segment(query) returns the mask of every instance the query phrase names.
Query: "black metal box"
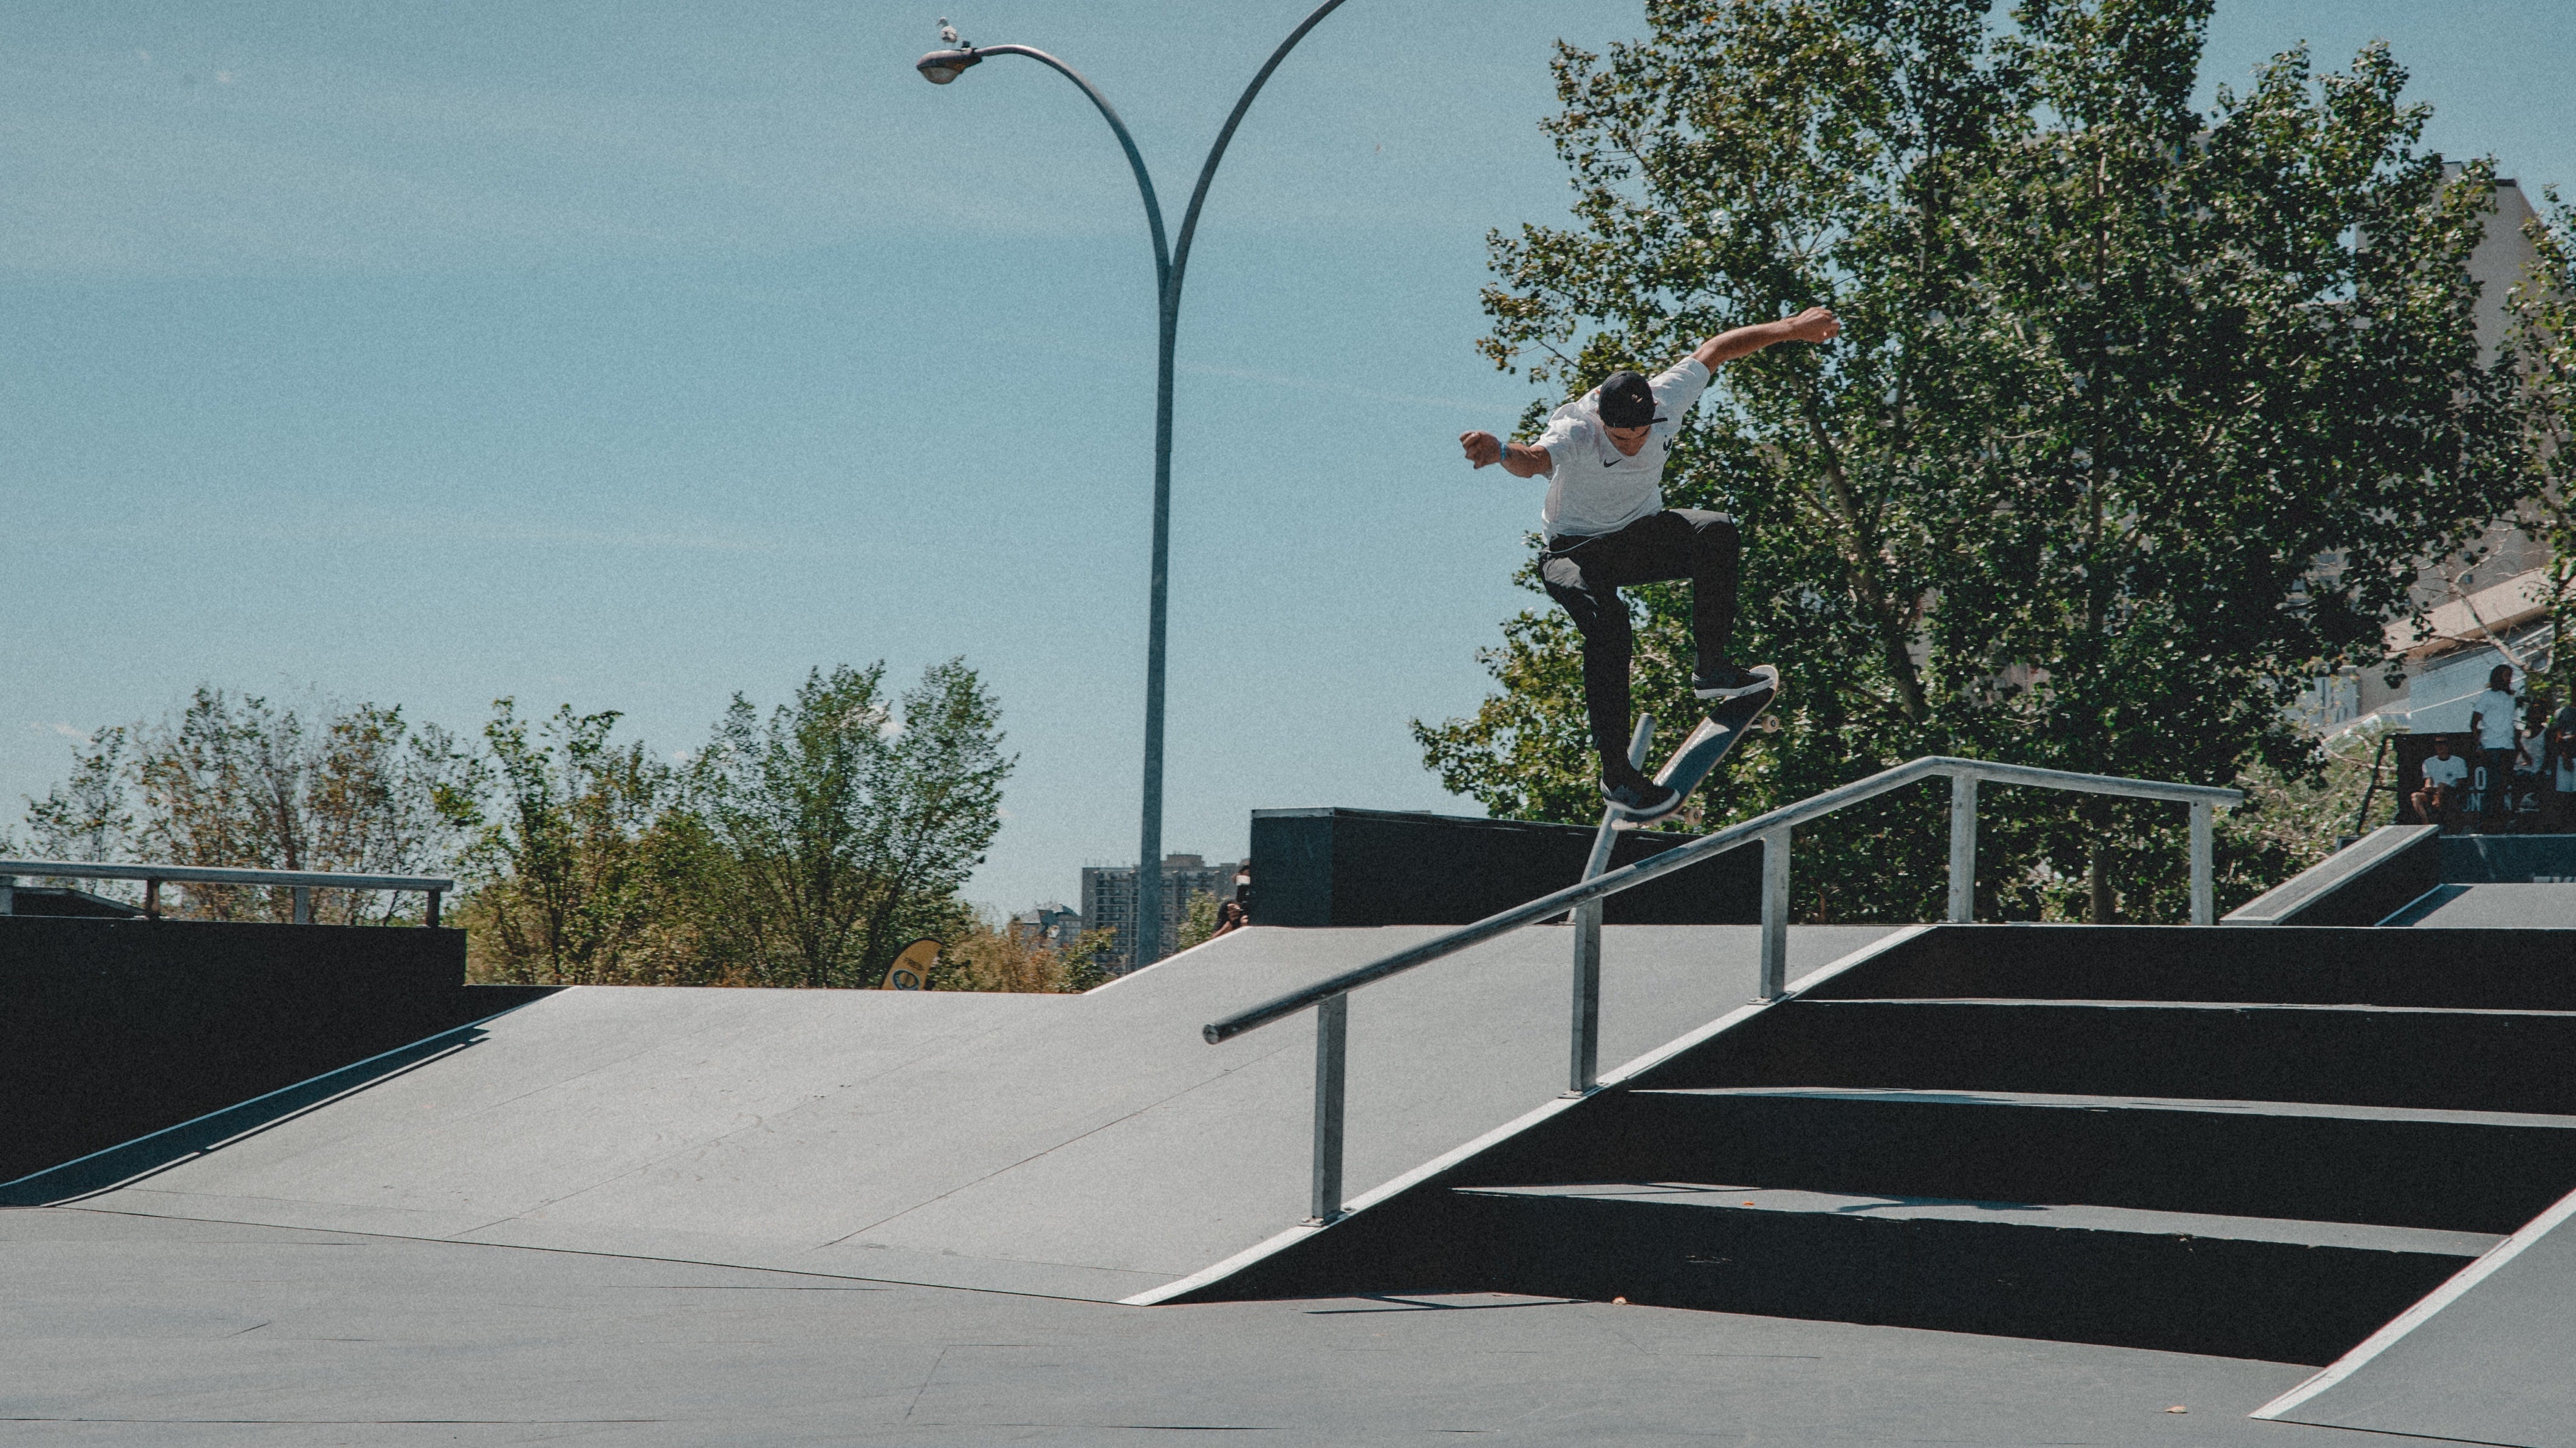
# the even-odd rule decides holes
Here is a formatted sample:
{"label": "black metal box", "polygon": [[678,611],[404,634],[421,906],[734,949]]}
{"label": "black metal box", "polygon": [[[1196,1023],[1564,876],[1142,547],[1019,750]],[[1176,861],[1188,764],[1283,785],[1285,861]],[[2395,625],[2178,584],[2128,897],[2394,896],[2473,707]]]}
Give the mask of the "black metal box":
{"label": "black metal box", "polygon": [[[1402,812],[1327,807],[1253,811],[1251,830],[1256,925],[1359,926],[1468,923],[1578,882],[1596,833],[1591,827]],[[1616,924],[1758,924],[1762,844],[1758,840],[1607,899],[1604,920]],[[1611,863],[1623,867],[1690,841],[1687,835],[1628,831],[1620,836]]]}

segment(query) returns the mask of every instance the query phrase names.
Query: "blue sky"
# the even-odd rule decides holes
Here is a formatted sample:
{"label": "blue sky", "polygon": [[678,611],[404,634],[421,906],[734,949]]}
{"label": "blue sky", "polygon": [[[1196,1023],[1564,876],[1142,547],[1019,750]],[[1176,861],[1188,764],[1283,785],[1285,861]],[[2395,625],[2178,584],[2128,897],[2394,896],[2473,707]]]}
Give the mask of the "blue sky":
{"label": "blue sky", "polygon": [[[0,40],[0,485],[0,816],[63,776],[76,734],[169,709],[195,684],[381,701],[470,732],[496,696],[617,710],[662,751],[694,747],[734,691],[773,704],[813,665],[886,658],[897,677],[961,653],[993,683],[1020,763],[1003,832],[972,893],[1005,908],[1075,894],[1077,866],[1134,855],[1153,363],[1150,258],[1123,158],[1076,90],[1032,62],[1002,59],[937,89],[909,69],[934,42],[938,3],[250,4],[16,0]],[[1596,47],[1641,29],[1636,0],[1350,0],[1281,69],[1238,136],[1203,220],[1182,325],[1176,462],[1168,848],[1234,855],[1253,807],[1330,804],[1471,811],[1423,771],[1405,724],[1471,710],[1484,687],[1472,653],[1523,600],[1507,583],[1537,492],[1456,462],[1455,433],[1508,422],[1528,393],[1473,355],[1487,228],[1561,217],[1565,179],[1542,135],[1552,39]],[[2220,3],[2207,80],[2231,79],[2301,38],[2334,64],[2374,35],[2391,39],[2450,154],[2491,153],[2528,187],[2576,180],[2576,34],[2559,3]],[[1307,0],[943,0],[970,40],[1040,45],[1084,68],[1123,111],[1176,212],[1224,109]]]}

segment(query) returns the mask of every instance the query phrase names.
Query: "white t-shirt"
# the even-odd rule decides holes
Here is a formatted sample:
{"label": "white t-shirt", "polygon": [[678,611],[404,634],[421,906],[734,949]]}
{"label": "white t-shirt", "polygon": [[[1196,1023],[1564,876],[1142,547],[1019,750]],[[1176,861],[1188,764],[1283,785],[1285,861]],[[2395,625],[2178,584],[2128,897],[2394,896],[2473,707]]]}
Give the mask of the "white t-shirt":
{"label": "white t-shirt", "polygon": [[2474,697],[2471,711],[2478,716],[2478,730],[2480,747],[2492,750],[2512,749],[2517,740],[2515,699],[2511,692],[2489,689]]}
{"label": "white t-shirt", "polygon": [[2446,758],[2436,755],[2427,757],[2422,763],[2422,777],[2426,786],[2443,785],[2456,787],[2468,777],[2469,765],[2465,758],[2456,754]]}
{"label": "white t-shirt", "polygon": [[1694,357],[1686,357],[1649,381],[1657,412],[1646,442],[1633,457],[1619,453],[1599,419],[1597,389],[1557,409],[1535,443],[1550,455],[1551,481],[1542,508],[1543,529],[1548,537],[1607,535],[1663,508],[1660,480],[1669,442],[1710,381],[1711,371]]}

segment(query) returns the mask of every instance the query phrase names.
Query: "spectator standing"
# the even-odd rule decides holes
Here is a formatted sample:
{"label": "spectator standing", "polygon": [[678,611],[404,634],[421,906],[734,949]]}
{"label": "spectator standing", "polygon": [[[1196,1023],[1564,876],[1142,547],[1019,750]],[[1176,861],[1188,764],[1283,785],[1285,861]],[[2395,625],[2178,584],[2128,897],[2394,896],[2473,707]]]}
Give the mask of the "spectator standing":
{"label": "spectator standing", "polygon": [[2421,767],[2422,783],[2409,800],[2418,822],[2453,830],[2457,826],[2463,787],[2470,774],[2469,761],[2453,752],[2452,735],[2434,736],[2432,757],[2426,759]]}
{"label": "spectator standing", "polygon": [[2479,803],[2482,822],[2499,826],[2508,816],[2519,749],[2518,710],[2512,688],[2512,666],[2501,663],[2490,671],[2488,689],[2471,700],[2470,740],[2485,775],[2483,782],[2473,781],[2473,790],[2482,787]]}

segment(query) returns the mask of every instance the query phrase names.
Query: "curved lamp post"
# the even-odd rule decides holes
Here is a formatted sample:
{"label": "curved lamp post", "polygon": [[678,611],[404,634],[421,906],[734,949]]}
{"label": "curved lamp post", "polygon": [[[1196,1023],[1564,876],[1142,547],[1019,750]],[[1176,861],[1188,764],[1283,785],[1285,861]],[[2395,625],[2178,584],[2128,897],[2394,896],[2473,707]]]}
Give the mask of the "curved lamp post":
{"label": "curved lamp post", "polygon": [[1242,92],[1204,159],[1175,244],[1167,247],[1163,217],[1148,168],[1121,118],[1094,85],[1065,62],[1043,51],[1020,45],[975,46],[962,43],[943,19],[942,36],[951,47],[924,55],[915,67],[930,83],[946,85],[987,56],[1022,55],[1048,65],[1078,86],[1107,121],[1124,150],[1140,188],[1153,242],[1158,287],[1158,362],[1141,832],[1136,902],[1139,939],[1134,942],[1131,969],[1160,957],[1165,674],[1173,382],[1177,313],[1191,241],[1216,168],[1245,113],[1269,77],[1306,34],[1345,0],[1325,0],[1279,44]]}

